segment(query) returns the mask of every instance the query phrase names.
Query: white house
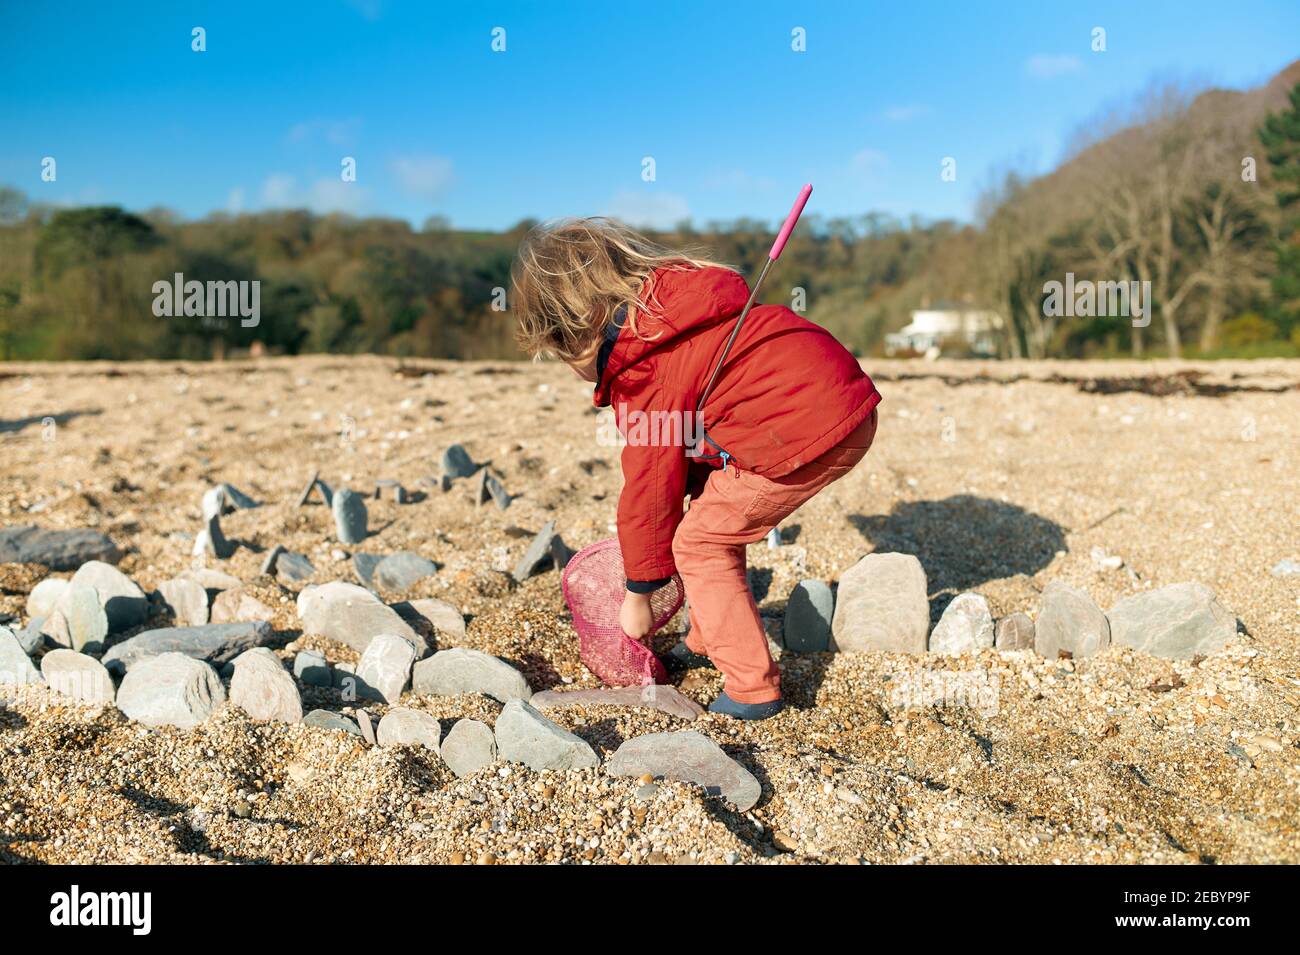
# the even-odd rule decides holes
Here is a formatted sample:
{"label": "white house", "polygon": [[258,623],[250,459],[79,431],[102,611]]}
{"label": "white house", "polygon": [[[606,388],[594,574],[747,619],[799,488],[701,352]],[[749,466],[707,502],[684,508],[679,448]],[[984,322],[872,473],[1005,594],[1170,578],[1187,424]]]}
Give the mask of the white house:
{"label": "white house", "polygon": [[998,351],[998,332],[1003,328],[1003,319],[997,312],[959,303],[941,303],[911,311],[911,323],[898,331],[885,335],[885,350],[888,356],[904,350],[935,356],[946,350],[973,353],[980,356],[995,357]]}

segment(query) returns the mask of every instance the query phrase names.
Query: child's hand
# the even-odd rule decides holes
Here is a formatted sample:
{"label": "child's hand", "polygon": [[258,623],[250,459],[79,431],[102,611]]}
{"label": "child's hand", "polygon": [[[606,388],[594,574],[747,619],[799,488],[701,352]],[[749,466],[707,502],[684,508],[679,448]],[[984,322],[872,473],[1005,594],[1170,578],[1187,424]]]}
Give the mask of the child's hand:
{"label": "child's hand", "polygon": [[650,603],[650,595],[630,592],[626,594],[619,613],[619,623],[627,636],[640,640],[652,630],[653,620]]}

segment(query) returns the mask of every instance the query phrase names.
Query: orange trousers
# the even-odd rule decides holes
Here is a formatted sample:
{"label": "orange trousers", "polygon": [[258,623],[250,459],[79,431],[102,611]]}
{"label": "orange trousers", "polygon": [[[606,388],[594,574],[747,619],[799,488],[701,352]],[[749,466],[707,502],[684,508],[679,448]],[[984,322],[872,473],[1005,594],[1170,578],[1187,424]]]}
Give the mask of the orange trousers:
{"label": "orange trousers", "polygon": [[836,447],[788,475],[773,480],[733,467],[711,473],[701,492],[693,498],[673,538],[673,555],[689,604],[690,630],[685,640],[691,651],[708,656],[724,675],[727,696],[739,703],[762,703],[780,698],[780,673],[769,652],[759,612],[747,582],[746,546],[764,538],[770,530],[828,485],[847,474],[868,452],[878,427],[876,409]]}

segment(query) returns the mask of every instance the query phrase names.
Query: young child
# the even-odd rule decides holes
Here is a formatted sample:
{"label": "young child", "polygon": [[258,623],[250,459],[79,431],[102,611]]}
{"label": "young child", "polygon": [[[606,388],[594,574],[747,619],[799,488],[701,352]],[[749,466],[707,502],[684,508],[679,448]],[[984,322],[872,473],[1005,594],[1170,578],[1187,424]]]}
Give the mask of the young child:
{"label": "young child", "polygon": [[[746,546],[759,540],[819,491],[851,471],[874,441],[880,396],[856,360],[828,331],[780,305],[755,305],[750,311],[696,423],[696,405],[750,292],[743,277],[728,268],[664,249],[613,220],[590,218],[565,220],[535,228],[523,242],[512,274],[519,343],[532,356],[553,355],[568,363],[580,378],[595,384],[594,405],[613,405],[619,428],[629,439],[621,455],[625,482],[618,505],[618,536],[628,581],[619,619],[626,634],[641,640],[651,628],[650,594],[679,573],[689,605],[689,633],[669,655],[685,666],[716,665],[725,676],[725,689],[709,709],[744,719],[765,719],[782,709],[780,678],[746,576]],[[686,421],[685,428],[627,428],[628,420]]]}

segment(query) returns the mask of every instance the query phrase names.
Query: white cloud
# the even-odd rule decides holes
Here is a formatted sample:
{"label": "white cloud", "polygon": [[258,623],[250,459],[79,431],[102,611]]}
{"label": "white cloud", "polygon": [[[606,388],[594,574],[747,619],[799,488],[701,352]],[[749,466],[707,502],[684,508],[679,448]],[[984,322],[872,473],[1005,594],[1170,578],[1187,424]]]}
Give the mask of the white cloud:
{"label": "white cloud", "polygon": [[929,114],[931,110],[929,106],[917,104],[908,104],[889,107],[883,111],[883,117],[890,122],[906,122]]}
{"label": "white cloud", "polygon": [[453,164],[448,158],[434,155],[416,155],[396,158],[391,165],[401,190],[424,199],[436,199],[452,181]]}
{"label": "white cloud", "polygon": [[226,205],[226,211],[233,215],[237,215],[243,210],[245,200],[244,195],[244,191],[242,187],[234,187],[229,192]]}
{"label": "white cloud", "polygon": [[632,226],[660,229],[668,229],[690,217],[689,205],[683,197],[671,193],[632,191],[618,192],[607,204],[602,214],[618,219]]}
{"label": "white cloud", "polygon": [[[320,214],[336,212],[356,214],[364,210],[369,200],[370,191],[354,182],[344,182],[340,179],[325,177],[316,179],[304,190],[299,189],[293,176],[283,174],[273,174],[264,181],[260,193],[263,206],[270,208],[304,208]],[[231,193],[232,202],[237,191],[242,204],[242,190],[236,190]]]}
{"label": "white cloud", "polygon": [[346,119],[313,119],[295,123],[286,134],[286,140],[291,143],[301,143],[310,142],[320,139],[331,145],[341,147],[351,146],[355,141],[361,122],[357,117]]}
{"label": "white cloud", "polygon": [[854,155],[850,162],[851,169],[855,174],[872,176],[880,174],[889,164],[888,157],[881,151],[871,148],[864,148]]}
{"label": "white cloud", "polygon": [[737,168],[718,171],[706,177],[704,184],[707,188],[743,192],[766,192],[775,188],[776,184],[772,178],[752,174],[742,169]]}
{"label": "white cloud", "polygon": [[295,186],[295,181],[293,177],[286,174],[271,174],[263,183],[261,191],[262,203],[268,206],[279,207],[292,205]]}
{"label": "white cloud", "polygon": [[1066,55],[1036,54],[1028,58],[1025,64],[1025,71],[1031,76],[1042,79],[1048,79],[1077,72],[1082,69],[1082,62],[1077,56]]}

